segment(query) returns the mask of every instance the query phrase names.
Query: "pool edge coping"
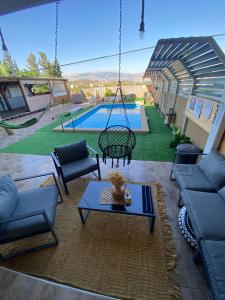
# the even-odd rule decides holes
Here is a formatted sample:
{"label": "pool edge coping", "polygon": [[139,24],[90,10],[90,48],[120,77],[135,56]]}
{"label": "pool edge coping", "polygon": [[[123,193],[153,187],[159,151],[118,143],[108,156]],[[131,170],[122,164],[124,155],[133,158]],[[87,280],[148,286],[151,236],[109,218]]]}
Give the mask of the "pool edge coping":
{"label": "pool edge coping", "polygon": [[[76,129],[70,128],[66,128],[63,126],[65,126],[70,123],[71,123],[72,119],[74,121],[86,114],[97,108],[97,107],[102,105],[103,104],[110,105],[113,103],[107,102],[106,103],[102,103],[95,106],[73,118],[54,128],[53,130],[59,132],[100,132],[104,130],[104,128],[74,128]],[[141,128],[135,129],[131,129],[136,133],[149,133],[150,131],[148,124],[148,117],[146,117],[145,109],[144,105],[136,103],[134,103],[140,105],[141,124]],[[125,105],[128,104],[135,104],[133,103],[125,103]],[[119,102],[115,104],[123,104]]]}

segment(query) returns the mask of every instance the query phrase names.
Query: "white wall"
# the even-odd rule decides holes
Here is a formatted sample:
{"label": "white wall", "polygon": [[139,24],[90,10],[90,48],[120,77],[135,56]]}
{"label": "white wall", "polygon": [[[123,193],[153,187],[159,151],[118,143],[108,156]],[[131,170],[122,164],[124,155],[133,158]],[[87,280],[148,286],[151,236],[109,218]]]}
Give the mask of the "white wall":
{"label": "white wall", "polygon": [[53,89],[53,94],[55,97],[62,96],[67,96],[67,91],[65,87],[64,81],[49,81],[51,86],[52,91]]}
{"label": "white wall", "polygon": [[30,96],[29,98],[27,95],[27,101],[29,108],[31,112],[46,108],[47,107],[48,107],[51,96],[50,94],[46,94],[44,95]]}

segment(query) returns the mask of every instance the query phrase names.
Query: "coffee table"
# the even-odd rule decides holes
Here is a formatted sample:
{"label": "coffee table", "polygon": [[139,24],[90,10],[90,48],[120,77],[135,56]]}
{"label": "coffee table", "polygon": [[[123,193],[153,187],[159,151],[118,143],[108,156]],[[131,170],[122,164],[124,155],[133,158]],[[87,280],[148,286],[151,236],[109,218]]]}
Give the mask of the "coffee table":
{"label": "coffee table", "polygon": [[156,217],[153,204],[152,197],[151,187],[139,184],[127,184],[127,190],[129,190],[131,194],[132,202],[130,206],[109,204],[99,204],[100,195],[102,188],[111,187],[111,183],[104,181],[90,181],[77,207],[80,215],[81,221],[84,225],[86,222],[90,211],[96,211],[108,213],[117,213],[137,216],[146,217],[149,221],[149,228],[150,232],[153,232]]}

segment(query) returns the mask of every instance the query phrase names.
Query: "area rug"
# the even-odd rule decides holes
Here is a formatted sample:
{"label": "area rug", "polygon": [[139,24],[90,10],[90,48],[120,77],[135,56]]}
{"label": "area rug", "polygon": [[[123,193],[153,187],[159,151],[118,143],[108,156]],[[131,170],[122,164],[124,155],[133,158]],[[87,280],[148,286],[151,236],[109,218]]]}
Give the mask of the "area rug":
{"label": "area rug", "polygon": [[[36,253],[24,255],[1,263],[1,265],[18,271],[49,279],[78,288],[123,299],[180,299],[179,282],[175,271],[176,259],[170,226],[166,214],[162,185],[155,183],[151,183],[156,214],[156,220],[154,233],[149,233],[148,220],[141,217],[130,216],[97,212],[91,212],[85,226],[81,223],[78,211],[76,207],[88,183],[88,179],[78,179],[69,184],[70,195],[66,196],[63,192],[64,203],[58,205],[55,228],[59,239],[59,245]],[[32,241],[18,242],[14,247],[23,246]],[[43,237],[36,238],[36,242],[43,241]]]}

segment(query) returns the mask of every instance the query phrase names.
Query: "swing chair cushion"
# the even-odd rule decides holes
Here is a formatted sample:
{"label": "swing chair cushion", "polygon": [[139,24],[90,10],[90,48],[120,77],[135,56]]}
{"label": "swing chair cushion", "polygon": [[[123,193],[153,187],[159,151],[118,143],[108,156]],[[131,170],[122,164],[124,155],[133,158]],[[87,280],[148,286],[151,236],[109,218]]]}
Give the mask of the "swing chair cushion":
{"label": "swing chair cushion", "polygon": [[89,156],[89,152],[85,140],[82,140],[78,142],[73,144],[69,144],[61,147],[57,147],[55,148],[55,152],[61,165],[65,164],[78,160],[86,158]]}

